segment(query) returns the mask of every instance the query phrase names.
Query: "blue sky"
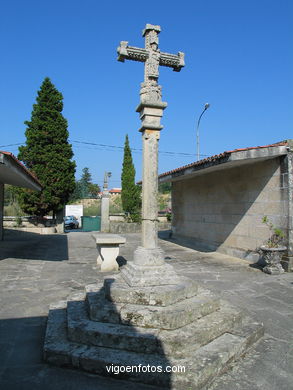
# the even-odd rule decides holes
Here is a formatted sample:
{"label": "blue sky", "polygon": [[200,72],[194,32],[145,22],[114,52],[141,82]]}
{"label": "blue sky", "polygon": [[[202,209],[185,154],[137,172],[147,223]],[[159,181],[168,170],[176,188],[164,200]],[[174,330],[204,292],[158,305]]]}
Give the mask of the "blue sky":
{"label": "blue sky", "polygon": [[[37,92],[44,78],[48,76],[64,96],[64,114],[69,124],[69,131],[77,164],[77,179],[83,167],[89,167],[95,182],[101,184],[105,171],[111,171],[110,187],[119,187],[120,183],[123,150],[76,143],[78,141],[123,147],[126,133],[128,132],[131,148],[141,149],[140,121],[135,109],[139,102],[139,88],[143,78],[143,64],[130,61],[123,63],[117,61],[116,49],[122,39],[128,41],[130,45],[144,47],[144,42],[141,32],[146,23],[161,25],[160,50],[171,53],[186,52],[186,65],[179,74],[161,66],[159,82],[163,89],[163,101],[169,103],[162,120],[164,127],[161,133],[160,152],[175,152],[175,154],[159,153],[159,173],[196,161],[196,123],[205,103],[209,102],[211,106],[202,118],[200,129],[200,151],[202,155],[212,155],[236,148],[268,144],[292,137],[293,76],[292,36],[293,2],[289,0],[247,0],[173,1],[143,2],[129,0],[108,2],[95,0],[46,0],[11,0],[1,3],[0,12],[1,57],[0,68],[0,110],[1,148],[17,155],[17,147],[4,145],[25,142],[25,120],[29,120]],[[141,179],[141,151],[132,151],[137,174],[137,181]]]}

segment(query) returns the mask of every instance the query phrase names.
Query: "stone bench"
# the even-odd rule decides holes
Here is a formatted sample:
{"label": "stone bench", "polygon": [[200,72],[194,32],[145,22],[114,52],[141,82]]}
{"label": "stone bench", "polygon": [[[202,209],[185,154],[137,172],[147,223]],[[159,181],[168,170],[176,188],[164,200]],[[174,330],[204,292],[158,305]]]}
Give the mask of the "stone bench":
{"label": "stone bench", "polygon": [[101,266],[101,272],[114,271],[118,271],[119,267],[116,259],[119,254],[119,248],[120,244],[125,244],[126,238],[119,235],[114,234],[102,233],[97,234],[93,234],[92,236],[95,240],[98,252],[97,264]]}

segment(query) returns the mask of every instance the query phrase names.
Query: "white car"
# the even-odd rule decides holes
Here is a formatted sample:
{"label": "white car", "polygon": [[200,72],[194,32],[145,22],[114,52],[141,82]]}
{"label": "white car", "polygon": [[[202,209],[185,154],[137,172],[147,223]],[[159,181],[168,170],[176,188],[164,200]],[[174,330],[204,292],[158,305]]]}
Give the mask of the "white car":
{"label": "white car", "polygon": [[65,228],[78,229],[79,225],[79,223],[76,217],[74,216],[66,216],[64,219]]}

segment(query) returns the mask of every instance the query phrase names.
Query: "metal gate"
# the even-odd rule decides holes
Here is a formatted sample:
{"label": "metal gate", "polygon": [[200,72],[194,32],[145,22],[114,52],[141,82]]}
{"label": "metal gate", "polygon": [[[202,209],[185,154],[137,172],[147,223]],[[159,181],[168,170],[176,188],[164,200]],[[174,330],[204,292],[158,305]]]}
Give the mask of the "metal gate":
{"label": "metal gate", "polygon": [[100,231],[101,225],[101,217],[99,216],[92,217],[90,216],[83,216],[81,217],[82,221],[82,228],[81,230],[85,232],[96,231]]}

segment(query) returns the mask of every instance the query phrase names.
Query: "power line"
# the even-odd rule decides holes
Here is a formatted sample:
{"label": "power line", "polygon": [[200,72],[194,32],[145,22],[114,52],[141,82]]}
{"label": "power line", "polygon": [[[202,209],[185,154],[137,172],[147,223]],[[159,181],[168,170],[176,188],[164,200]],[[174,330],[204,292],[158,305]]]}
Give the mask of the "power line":
{"label": "power line", "polygon": [[[103,147],[103,148],[107,147],[108,148],[112,148],[122,150],[124,150],[124,147],[120,146],[113,145],[101,144],[91,142],[72,140],[70,140],[70,142],[75,143],[83,144],[87,145]],[[160,151],[158,152],[162,154],[175,155],[194,156],[196,155],[194,154],[193,154],[182,152],[164,151]],[[140,148],[131,148],[132,152],[133,151],[141,152],[143,150]],[[206,157],[209,155],[200,155]]]}
{"label": "power line", "polygon": [[23,143],[16,143],[14,144],[0,145],[1,149],[3,147],[16,146],[25,144]]}
{"label": "power line", "polygon": [[[115,151],[123,151],[124,147],[122,146],[103,144],[91,142],[74,140],[68,140],[73,143],[81,144],[80,147],[83,145],[93,146],[97,146],[96,148],[92,148],[84,146],[85,148],[94,150]],[[159,151],[160,154],[170,155],[195,156],[195,154],[187,153],[183,152],[165,151]],[[8,147],[13,146],[24,145],[24,143],[16,143],[14,144],[0,145],[0,148]],[[142,152],[142,148],[131,148],[132,151],[137,153]],[[201,155],[203,154],[199,155],[203,157],[207,157],[210,155]],[[75,145],[76,148],[79,145]]]}

